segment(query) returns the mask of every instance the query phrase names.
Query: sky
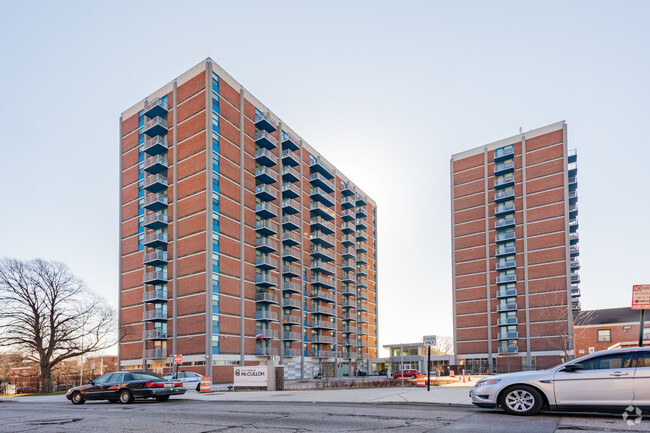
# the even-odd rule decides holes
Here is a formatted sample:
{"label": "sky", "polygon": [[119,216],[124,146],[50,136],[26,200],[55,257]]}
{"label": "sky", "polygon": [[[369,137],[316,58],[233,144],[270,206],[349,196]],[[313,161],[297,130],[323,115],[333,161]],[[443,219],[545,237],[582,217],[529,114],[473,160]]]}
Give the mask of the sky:
{"label": "sky", "polygon": [[422,335],[452,335],[449,160],[453,154],[561,120],[567,121],[569,147],[578,150],[579,210],[582,307],[586,309],[629,306],[632,284],[650,283],[648,168],[650,153],[646,131],[650,114],[650,2],[549,1],[539,2],[497,1],[338,1],[316,2],[292,1],[182,1],[39,2],[1,0],[0,5],[0,80],[3,85],[0,112],[0,257],[39,258],[64,262],[95,291],[117,306],[118,268],[118,121],[120,113],[204,59],[212,58],[378,203],[378,259],[379,345],[421,341]]}

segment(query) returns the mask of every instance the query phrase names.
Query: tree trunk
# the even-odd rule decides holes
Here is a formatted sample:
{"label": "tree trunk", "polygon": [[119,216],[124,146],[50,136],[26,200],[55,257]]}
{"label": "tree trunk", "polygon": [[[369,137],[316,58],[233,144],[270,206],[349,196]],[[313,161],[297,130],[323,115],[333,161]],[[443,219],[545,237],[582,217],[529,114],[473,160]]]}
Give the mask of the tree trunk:
{"label": "tree trunk", "polygon": [[41,393],[52,393],[52,389],[51,366],[45,366],[41,365],[40,379],[41,381]]}

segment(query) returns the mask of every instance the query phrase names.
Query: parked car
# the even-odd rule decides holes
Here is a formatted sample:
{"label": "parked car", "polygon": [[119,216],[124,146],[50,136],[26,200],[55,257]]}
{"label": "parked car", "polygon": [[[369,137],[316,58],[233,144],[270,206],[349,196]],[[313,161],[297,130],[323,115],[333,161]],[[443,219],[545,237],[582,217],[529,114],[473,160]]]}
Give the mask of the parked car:
{"label": "parked car", "polygon": [[24,386],[16,389],[16,393],[19,394],[36,393],[39,391],[36,388],[28,386]]}
{"label": "parked car", "polygon": [[368,376],[368,373],[367,372],[362,370],[358,370],[356,373],[356,376]]}
{"label": "parked car", "polygon": [[202,375],[192,372],[181,371],[170,375],[164,376],[165,379],[175,381],[181,381],[185,389],[195,389],[196,391],[200,391],[200,386]]}
{"label": "parked car", "polygon": [[493,408],[500,407],[509,414],[520,415],[534,415],[544,408],[555,410],[623,410],[631,405],[643,410],[650,410],[650,347],[608,350],[592,353],[565,363],[547,370],[500,374],[480,379],[470,392],[473,404],[483,408]]}
{"label": "parked car", "polygon": [[415,379],[418,375],[422,374],[417,370],[413,369],[406,369],[399,372],[394,372],[392,375],[392,379],[408,378]]}
{"label": "parked car", "polygon": [[85,385],[69,389],[65,397],[74,404],[82,404],[87,400],[105,400],[127,404],[131,403],[136,399],[154,398],[159,401],[166,401],[173,395],[183,395],[186,391],[181,382],[167,380],[154,372],[116,372],[103,375]]}

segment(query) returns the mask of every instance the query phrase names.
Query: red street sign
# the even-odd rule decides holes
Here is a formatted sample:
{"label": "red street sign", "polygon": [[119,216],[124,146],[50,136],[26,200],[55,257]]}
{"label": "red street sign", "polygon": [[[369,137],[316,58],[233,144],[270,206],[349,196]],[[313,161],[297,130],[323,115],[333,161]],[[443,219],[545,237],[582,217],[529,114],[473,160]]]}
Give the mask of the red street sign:
{"label": "red street sign", "polygon": [[178,354],[174,356],[174,364],[181,364],[182,359],[182,355],[180,354]]}
{"label": "red street sign", "polygon": [[650,309],[650,285],[633,285],[632,304],[632,309]]}

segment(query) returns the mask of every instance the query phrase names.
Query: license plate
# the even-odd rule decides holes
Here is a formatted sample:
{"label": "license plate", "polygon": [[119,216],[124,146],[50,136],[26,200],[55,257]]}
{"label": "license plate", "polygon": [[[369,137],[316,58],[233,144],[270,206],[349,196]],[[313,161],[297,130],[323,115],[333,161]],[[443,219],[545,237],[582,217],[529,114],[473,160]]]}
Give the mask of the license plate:
{"label": "license plate", "polygon": [[173,384],[171,383],[166,383],[165,382],[164,387],[168,388],[173,387]]}

